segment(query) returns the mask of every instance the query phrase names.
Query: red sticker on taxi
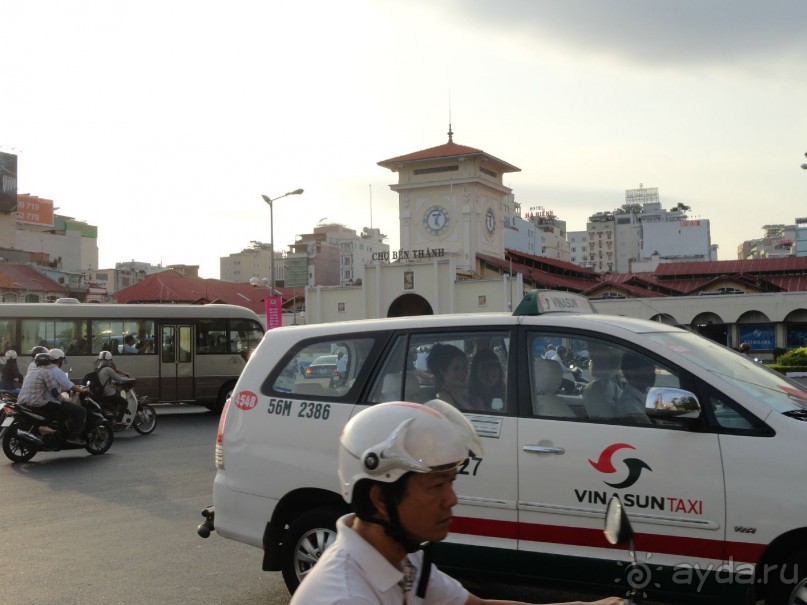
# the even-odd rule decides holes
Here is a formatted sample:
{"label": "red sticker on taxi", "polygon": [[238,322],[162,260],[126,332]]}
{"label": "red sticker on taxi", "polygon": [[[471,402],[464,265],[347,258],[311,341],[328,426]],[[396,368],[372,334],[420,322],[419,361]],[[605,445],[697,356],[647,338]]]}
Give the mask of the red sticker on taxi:
{"label": "red sticker on taxi", "polygon": [[250,410],[257,406],[258,398],[256,394],[250,391],[241,391],[233,397],[233,401],[238,408],[242,410]]}

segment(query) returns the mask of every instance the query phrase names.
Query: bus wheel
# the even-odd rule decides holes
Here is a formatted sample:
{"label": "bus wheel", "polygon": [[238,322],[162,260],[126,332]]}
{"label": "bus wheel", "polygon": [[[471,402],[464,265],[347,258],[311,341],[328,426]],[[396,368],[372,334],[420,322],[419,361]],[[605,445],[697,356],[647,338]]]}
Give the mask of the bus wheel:
{"label": "bus wheel", "polygon": [[224,384],[219,393],[216,402],[205,406],[212,412],[217,413],[221,413],[227,400],[231,397],[235,384],[235,382]]}

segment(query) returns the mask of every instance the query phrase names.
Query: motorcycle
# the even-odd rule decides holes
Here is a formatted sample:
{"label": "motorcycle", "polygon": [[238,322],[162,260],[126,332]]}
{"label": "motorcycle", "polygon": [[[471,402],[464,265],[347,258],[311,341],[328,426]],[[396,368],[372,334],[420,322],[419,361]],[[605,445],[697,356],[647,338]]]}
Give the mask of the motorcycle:
{"label": "motorcycle", "polygon": [[2,390],[0,393],[0,440],[6,429],[3,423],[7,415],[5,407],[7,403],[12,403],[16,402],[17,398],[16,394],[9,391]]}
{"label": "motorcycle", "polygon": [[625,605],[638,605],[641,601],[643,595],[635,580],[642,573],[636,574],[632,571],[637,567],[635,547],[634,547],[632,526],[619,496],[615,494],[609,501],[606,511],[604,527],[604,533],[607,541],[612,545],[628,545],[629,555],[629,563],[626,574],[629,589],[626,598]]}
{"label": "motorcycle", "polygon": [[123,388],[118,395],[124,400],[126,405],[121,414],[120,408],[114,409],[114,405],[107,406],[101,405],[104,414],[112,423],[114,431],[123,431],[130,427],[142,435],[150,434],[155,430],[157,422],[157,416],[148,396],[137,397],[131,384],[128,388]]}
{"label": "motorcycle", "polygon": [[16,402],[4,401],[4,411],[6,415],[1,425],[5,431],[2,436],[2,448],[5,455],[13,462],[27,462],[39,451],[57,451],[73,449],[84,449],[91,454],[98,455],[105,453],[111,446],[113,441],[113,429],[111,423],[105,418],[99,405],[85,394],[74,396],[73,401],[84,407],[87,411],[85,431],[82,436],[87,440],[85,445],[66,443],[69,432],[63,421],[52,419],[42,415],[37,410]]}

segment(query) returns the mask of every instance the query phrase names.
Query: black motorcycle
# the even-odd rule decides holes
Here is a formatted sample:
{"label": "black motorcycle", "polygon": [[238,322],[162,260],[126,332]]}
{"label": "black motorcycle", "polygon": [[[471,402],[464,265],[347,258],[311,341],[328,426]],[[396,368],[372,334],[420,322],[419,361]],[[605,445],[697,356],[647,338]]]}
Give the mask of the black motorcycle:
{"label": "black motorcycle", "polygon": [[87,414],[85,430],[82,436],[86,441],[85,445],[66,443],[69,432],[63,421],[49,418],[38,412],[36,408],[31,408],[16,402],[4,402],[4,411],[6,416],[3,421],[2,448],[5,455],[13,462],[28,462],[38,451],[57,451],[73,449],[84,449],[92,455],[104,454],[111,446],[113,441],[113,428],[110,422],[106,420],[99,405],[86,396],[77,395],[75,402],[86,408]]}

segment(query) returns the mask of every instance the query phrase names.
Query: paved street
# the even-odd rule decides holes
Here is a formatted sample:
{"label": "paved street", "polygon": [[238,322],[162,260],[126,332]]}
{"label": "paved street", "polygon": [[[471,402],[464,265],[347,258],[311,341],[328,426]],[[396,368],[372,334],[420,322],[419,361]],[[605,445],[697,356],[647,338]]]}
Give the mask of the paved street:
{"label": "paved street", "polygon": [[[20,605],[110,605],[171,604],[220,605],[287,605],[289,597],[279,573],[261,572],[261,550],[216,536],[203,540],[196,535],[195,527],[202,519],[198,512],[210,502],[214,472],[213,448],[218,418],[194,406],[160,408],[158,427],[152,435],[141,436],[131,431],[116,434],[115,442],[107,454],[93,457],[82,450],[60,453],[38,453],[29,464],[13,464],[0,454],[0,584],[5,601]],[[481,588],[496,597],[526,599],[538,602],[583,598],[576,595],[496,586]]]}

